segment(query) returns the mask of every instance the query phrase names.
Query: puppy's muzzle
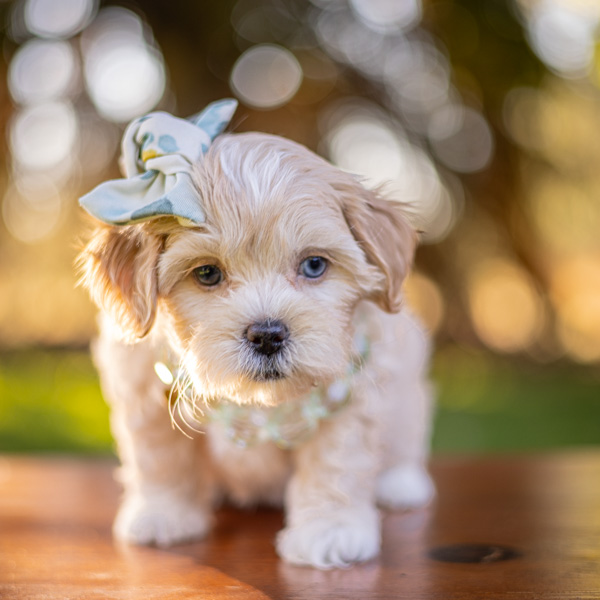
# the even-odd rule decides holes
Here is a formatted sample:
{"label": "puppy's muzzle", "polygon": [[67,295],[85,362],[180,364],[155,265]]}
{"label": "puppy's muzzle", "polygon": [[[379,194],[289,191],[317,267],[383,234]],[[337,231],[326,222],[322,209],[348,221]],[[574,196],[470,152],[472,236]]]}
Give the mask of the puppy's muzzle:
{"label": "puppy's muzzle", "polygon": [[266,320],[264,321],[255,323],[249,326],[244,334],[246,338],[255,352],[267,356],[275,355],[283,349],[289,337],[289,329],[284,323],[278,320]]}

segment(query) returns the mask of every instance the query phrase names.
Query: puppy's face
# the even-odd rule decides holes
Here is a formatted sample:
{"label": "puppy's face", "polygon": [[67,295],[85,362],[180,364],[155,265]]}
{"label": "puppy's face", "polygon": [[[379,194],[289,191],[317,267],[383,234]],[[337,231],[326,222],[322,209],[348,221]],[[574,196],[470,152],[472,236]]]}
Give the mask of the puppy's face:
{"label": "puppy's face", "polygon": [[[93,293],[100,274],[104,273],[102,286],[114,288],[94,295],[127,328],[143,334],[151,327],[157,312],[159,326],[166,331],[199,395],[210,397],[226,396],[241,403],[253,401],[270,404],[305,392],[317,383],[329,381],[344,372],[352,347],[351,319],[358,300],[370,297],[388,311],[399,309],[400,286],[412,256],[414,236],[400,213],[393,207],[362,188],[355,180],[294,143],[258,133],[219,137],[196,170],[195,179],[207,220],[203,226],[188,228],[161,221],[129,227],[129,232],[111,229],[98,249],[87,252],[87,283]],[[127,234],[129,243],[115,250],[106,249]],[[118,276],[109,272],[116,267],[122,271]]]}

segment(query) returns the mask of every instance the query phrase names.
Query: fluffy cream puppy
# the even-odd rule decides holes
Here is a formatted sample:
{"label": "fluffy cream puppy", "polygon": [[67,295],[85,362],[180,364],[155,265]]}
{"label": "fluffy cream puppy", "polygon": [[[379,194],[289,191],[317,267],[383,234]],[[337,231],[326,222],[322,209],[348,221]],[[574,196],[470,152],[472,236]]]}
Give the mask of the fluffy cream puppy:
{"label": "fluffy cream puppy", "polygon": [[[285,505],[286,525],[275,541],[279,555],[290,562],[324,568],[341,567],[376,556],[382,539],[377,504],[393,508],[419,507],[431,499],[434,489],[425,469],[431,414],[430,388],[426,380],[428,341],[417,323],[402,306],[402,283],[411,264],[416,237],[398,204],[390,203],[298,144],[270,135],[252,133],[219,135],[195,168],[193,180],[207,220],[204,224],[189,228],[168,217],[128,226],[101,226],[80,256],[84,284],[104,314],[94,352],[105,395],[112,407],[112,426],[122,463],[124,497],[113,529],[118,537],[129,542],[164,546],[203,536],[210,528],[214,503],[223,497],[242,505],[262,502]],[[174,392],[154,373],[157,362],[179,366]]]}

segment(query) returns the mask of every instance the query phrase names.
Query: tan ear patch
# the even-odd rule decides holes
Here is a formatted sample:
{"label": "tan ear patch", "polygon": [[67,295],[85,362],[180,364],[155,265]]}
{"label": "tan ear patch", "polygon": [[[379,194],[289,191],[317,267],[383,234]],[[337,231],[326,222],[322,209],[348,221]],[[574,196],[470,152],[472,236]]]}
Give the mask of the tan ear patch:
{"label": "tan ear patch", "polygon": [[78,263],[82,273],[81,282],[89,291],[92,298],[100,308],[106,311],[121,328],[128,338],[143,338],[150,330],[155,319],[158,293],[156,269],[158,258],[163,246],[163,239],[144,230],[143,224],[125,227],[103,227],[97,230],[78,258]]}
{"label": "tan ear patch", "polygon": [[383,288],[374,291],[372,299],[379,304],[382,309],[388,312],[396,312],[400,310],[402,302],[402,284],[412,264],[416,242],[416,233],[404,214],[400,205],[384,199],[360,186],[360,190],[346,201],[343,207],[344,216],[352,233],[365,253],[369,262],[379,268],[385,278]]}

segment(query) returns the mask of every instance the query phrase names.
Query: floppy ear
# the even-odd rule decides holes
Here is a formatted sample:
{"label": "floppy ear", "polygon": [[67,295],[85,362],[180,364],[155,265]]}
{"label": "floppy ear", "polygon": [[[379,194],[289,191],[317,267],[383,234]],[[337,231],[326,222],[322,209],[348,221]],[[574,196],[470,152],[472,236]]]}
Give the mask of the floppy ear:
{"label": "floppy ear", "polygon": [[156,269],[158,258],[164,243],[163,238],[148,232],[143,224],[124,227],[102,227],[97,230],[91,240],[78,257],[78,264],[82,273],[81,282],[88,290],[95,303],[110,315],[128,339],[142,338],[149,332],[155,319],[158,293]]}
{"label": "floppy ear", "polygon": [[375,192],[367,190],[357,183],[355,193],[346,196],[342,209],[346,220],[353,235],[365,253],[369,262],[378,268],[384,276],[382,285],[374,290],[371,298],[384,310],[391,313],[399,312],[402,302],[402,284],[412,264],[417,238],[415,231],[408,221],[400,204],[385,200]]}

